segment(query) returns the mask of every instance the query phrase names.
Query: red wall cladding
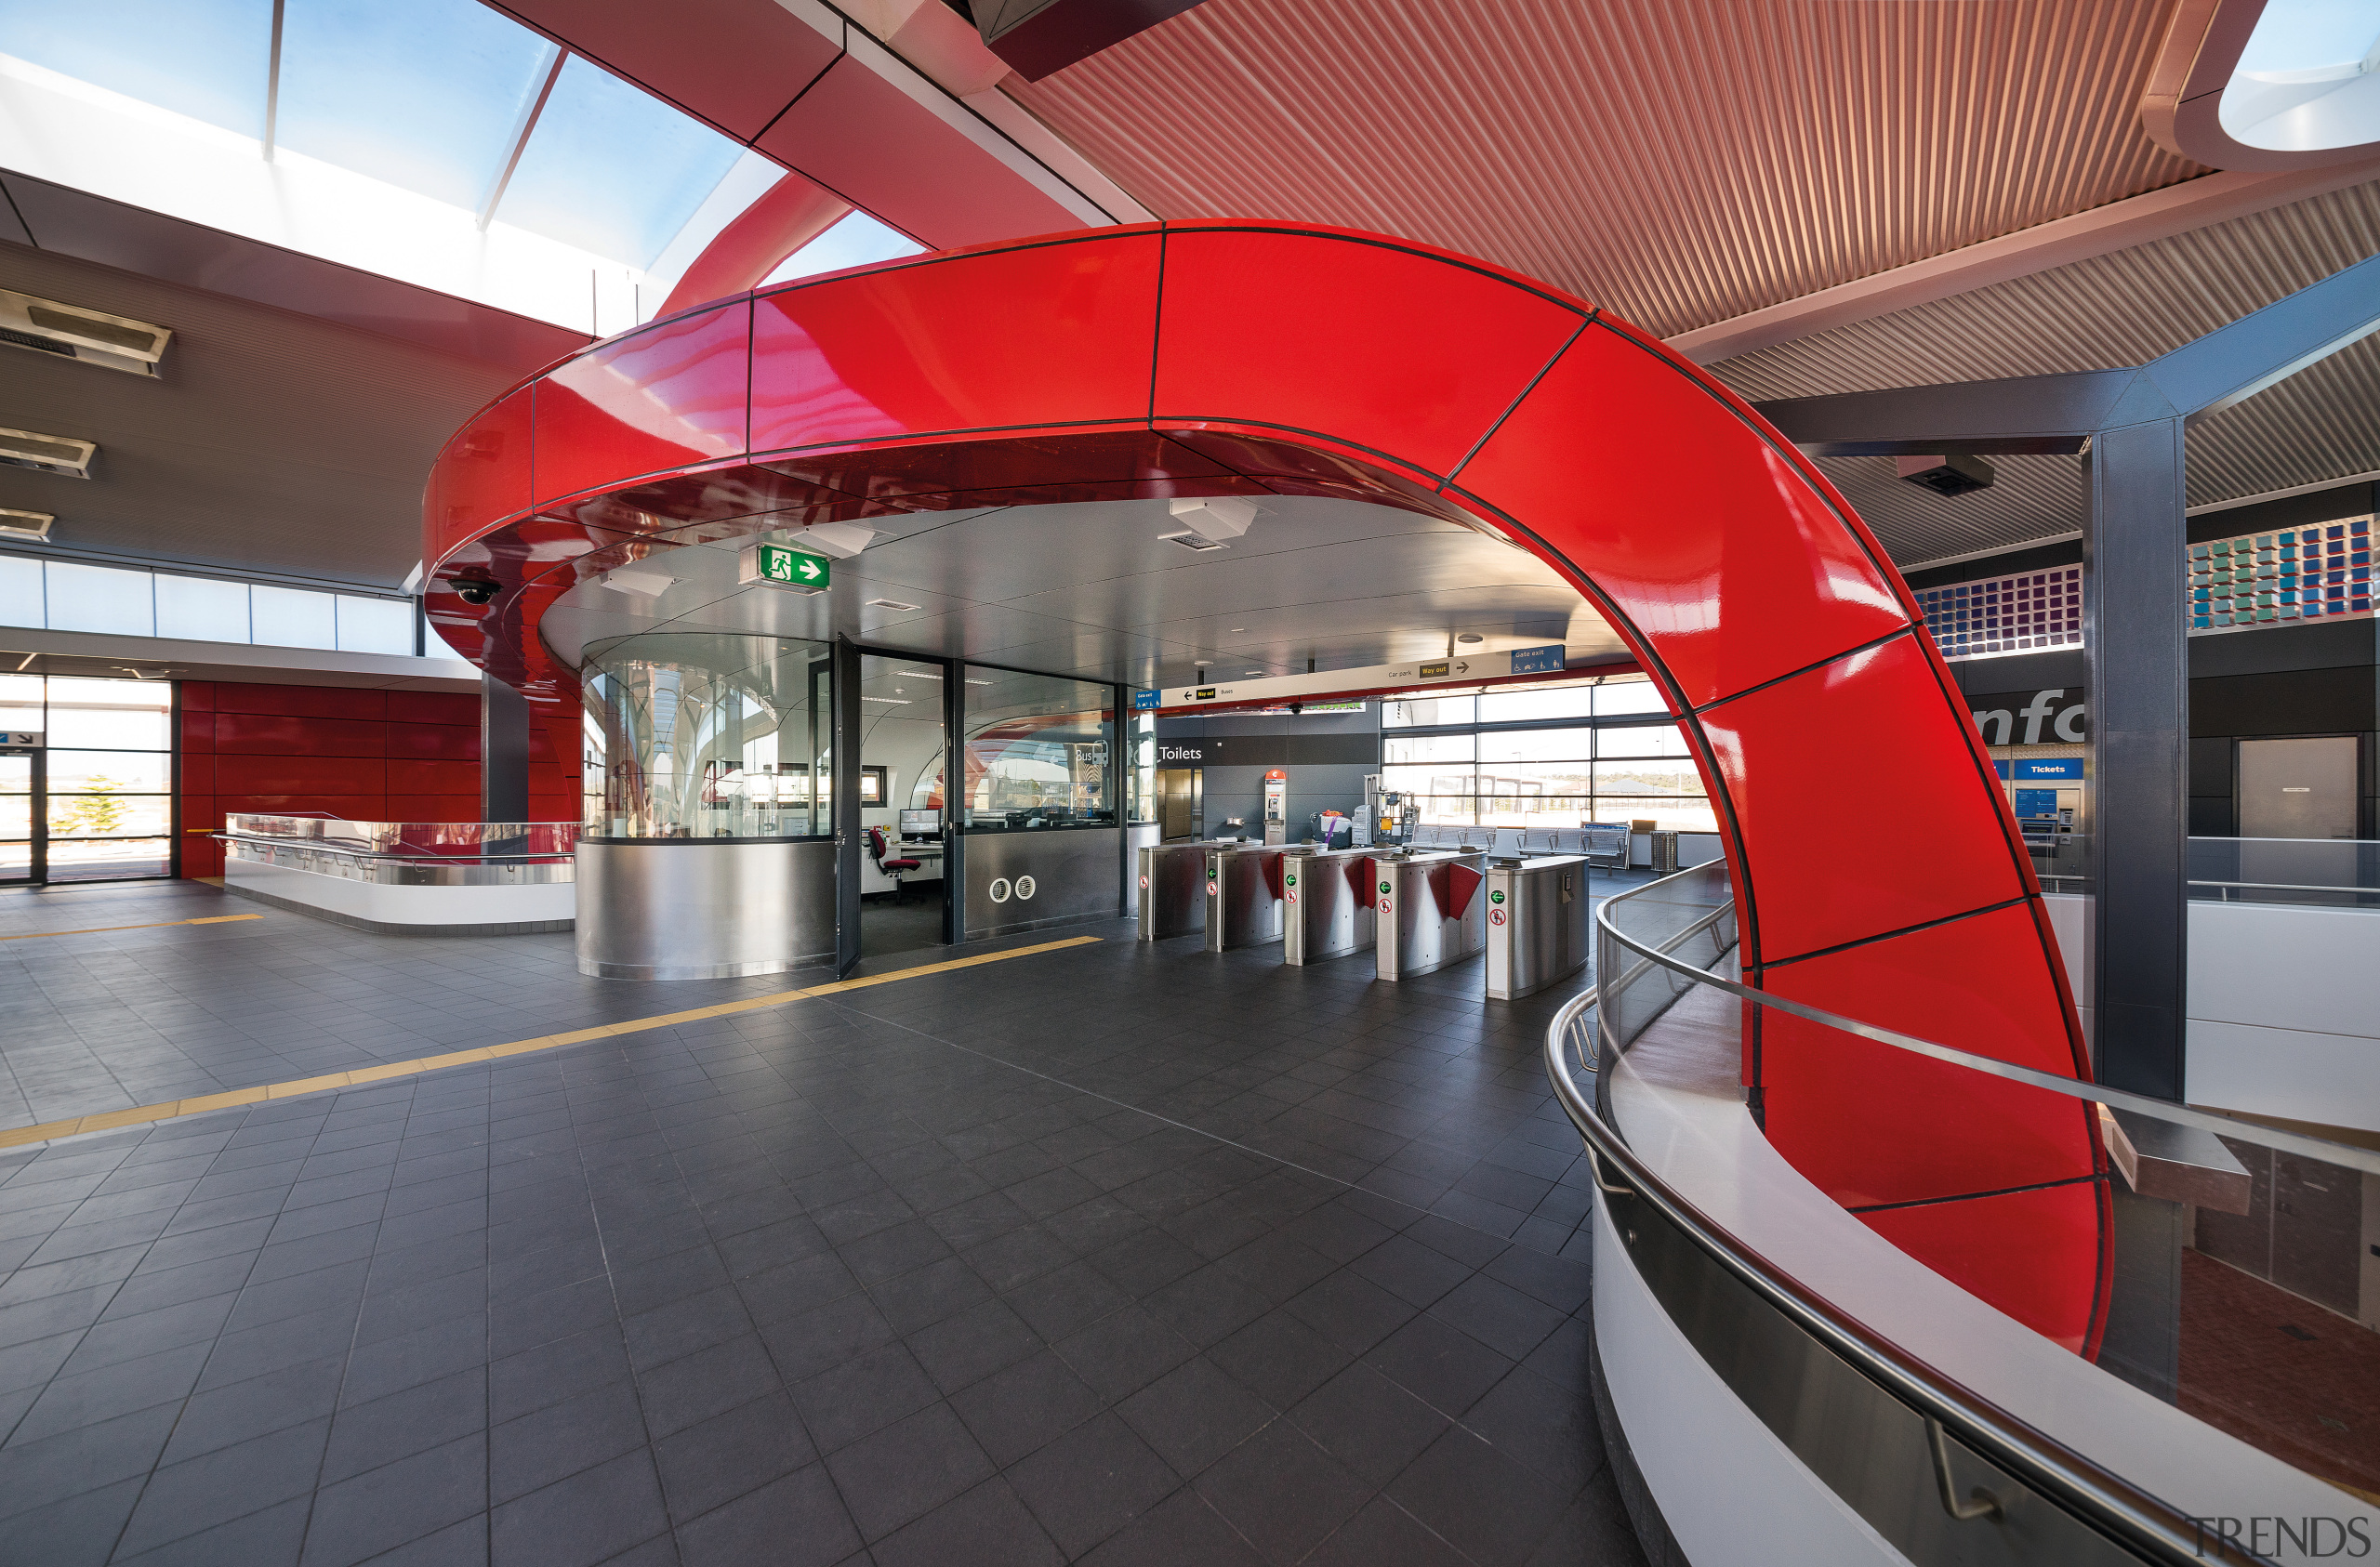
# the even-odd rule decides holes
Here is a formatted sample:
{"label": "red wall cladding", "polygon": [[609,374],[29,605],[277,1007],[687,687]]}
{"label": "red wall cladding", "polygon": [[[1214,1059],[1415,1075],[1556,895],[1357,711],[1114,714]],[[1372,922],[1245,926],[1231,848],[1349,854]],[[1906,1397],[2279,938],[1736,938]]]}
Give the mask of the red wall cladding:
{"label": "red wall cladding", "polygon": [[[212,837],[227,813],[313,812],[363,821],[477,822],[481,815],[480,699],[471,694],[183,680],[178,746],[183,876],[220,876],[222,849]],[[575,822],[580,813],[578,712],[575,703],[561,714],[532,709],[530,819]]]}

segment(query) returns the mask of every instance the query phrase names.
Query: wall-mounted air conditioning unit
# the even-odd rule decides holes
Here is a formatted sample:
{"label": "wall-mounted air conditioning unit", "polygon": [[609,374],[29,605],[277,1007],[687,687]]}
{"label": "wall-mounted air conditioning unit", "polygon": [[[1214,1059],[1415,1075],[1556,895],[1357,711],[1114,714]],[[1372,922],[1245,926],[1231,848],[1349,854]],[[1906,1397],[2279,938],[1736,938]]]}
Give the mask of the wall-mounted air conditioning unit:
{"label": "wall-mounted air conditioning unit", "polygon": [[96,443],[83,440],[0,428],[0,464],[85,479],[89,478],[89,468],[98,449]]}
{"label": "wall-mounted air conditioning unit", "polygon": [[0,343],[138,375],[152,377],[172,332],[161,326],[0,289]]}

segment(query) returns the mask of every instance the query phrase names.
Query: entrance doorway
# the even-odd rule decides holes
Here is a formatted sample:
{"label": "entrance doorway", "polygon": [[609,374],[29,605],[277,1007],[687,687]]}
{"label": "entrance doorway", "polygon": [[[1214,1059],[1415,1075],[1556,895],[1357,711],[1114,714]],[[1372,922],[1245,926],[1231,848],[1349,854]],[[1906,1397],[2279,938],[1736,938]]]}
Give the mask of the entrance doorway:
{"label": "entrance doorway", "polygon": [[879,955],[941,945],[945,938],[946,808],[944,692],[946,672],[937,662],[862,653],[858,697],[861,735],[861,945],[864,955]]}
{"label": "entrance doorway", "polygon": [[40,831],[42,797],[41,753],[33,749],[0,750],[0,886],[45,880],[44,846]]}
{"label": "entrance doorway", "polygon": [[1193,768],[1159,769],[1155,776],[1161,839],[1167,840],[1188,839],[1203,836],[1202,769]]}

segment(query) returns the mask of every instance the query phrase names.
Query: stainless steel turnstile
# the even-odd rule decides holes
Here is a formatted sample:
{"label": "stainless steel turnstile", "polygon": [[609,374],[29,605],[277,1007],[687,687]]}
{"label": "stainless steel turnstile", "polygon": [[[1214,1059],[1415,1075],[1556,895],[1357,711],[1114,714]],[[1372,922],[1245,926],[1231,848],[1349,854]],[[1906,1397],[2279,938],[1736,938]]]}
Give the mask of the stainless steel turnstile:
{"label": "stainless steel turnstile", "polygon": [[1183,844],[1144,845],[1137,851],[1138,939],[1155,941],[1202,930],[1209,918],[1206,885],[1207,858],[1213,844],[1203,841]]}
{"label": "stainless steel turnstile", "polygon": [[1510,1000],[1534,994],[1587,967],[1589,949],[1588,859],[1582,855],[1563,855],[1489,866],[1485,876],[1487,994],[1490,999]]}
{"label": "stainless steel turnstile", "polygon": [[1300,966],[1364,950],[1375,945],[1375,894],[1371,893],[1373,851],[1368,849],[1328,851],[1289,849],[1283,867],[1284,899],[1282,926],[1286,963]]}
{"label": "stainless steel turnstile", "polygon": [[1376,951],[1379,979],[1394,981],[1428,973],[1475,955],[1481,950],[1486,928],[1486,900],[1480,896],[1488,858],[1481,852],[1425,852],[1376,862],[1372,893],[1377,927]]}
{"label": "stainless steel turnstile", "polygon": [[1282,940],[1283,847],[1241,844],[1208,849],[1205,889],[1209,906],[1206,923],[1206,948],[1210,952],[1264,944]]}

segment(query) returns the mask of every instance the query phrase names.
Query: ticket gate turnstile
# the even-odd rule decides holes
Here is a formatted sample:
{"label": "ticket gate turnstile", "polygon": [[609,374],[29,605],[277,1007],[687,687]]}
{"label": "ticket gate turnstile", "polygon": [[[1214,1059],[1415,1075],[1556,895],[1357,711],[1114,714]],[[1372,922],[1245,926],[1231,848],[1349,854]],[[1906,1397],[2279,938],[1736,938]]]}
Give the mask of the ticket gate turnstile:
{"label": "ticket gate turnstile", "polygon": [[1422,852],[1375,861],[1371,893],[1375,913],[1378,977],[1385,981],[1411,978],[1466,960],[1481,952],[1487,927],[1486,900],[1479,895],[1485,880],[1488,856],[1483,852]]}
{"label": "ticket gate turnstile", "polygon": [[1589,859],[1583,855],[1560,855],[1494,865],[1487,869],[1485,886],[1486,916],[1487,994],[1490,999],[1512,1000],[1539,992],[1584,968],[1589,961]]}
{"label": "ticket gate turnstile", "polygon": [[1142,845],[1136,853],[1139,897],[1138,940],[1154,941],[1204,930],[1209,917],[1206,886],[1207,857],[1214,846],[1208,841],[1191,843]]}
{"label": "ticket gate turnstile", "polygon": [[1368,949],[1374,945],[1376,923],[1372,849],[1308,850],[1289,849],[1283,868],[1284,898],[1282,924],[1286,963],[1302,966]]}
{"label": "ticket gate turnstile", "polygon": [[1266,944],[1282,940],[1284,847],[1238,844],[1208,849],[1205,890],[1208,902],[1206,946],[1210,953]]}

